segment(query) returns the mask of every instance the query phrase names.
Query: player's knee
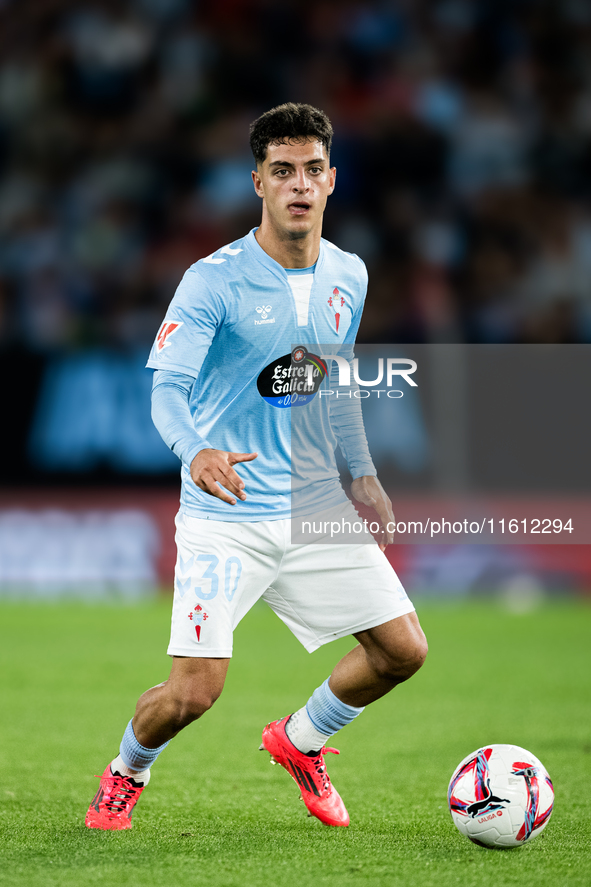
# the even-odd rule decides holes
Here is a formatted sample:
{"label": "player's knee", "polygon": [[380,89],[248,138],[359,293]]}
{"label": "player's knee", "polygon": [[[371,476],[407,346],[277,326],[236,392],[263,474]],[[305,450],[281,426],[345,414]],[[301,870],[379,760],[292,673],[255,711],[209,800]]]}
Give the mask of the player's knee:
{"label": "player's knee", "polygon": [[378,666],[378,670],[381,677],[388,679],[394,684],[400,683],[412,677],[422,666],[427,656],[428,646],[425,636],[421,634],[408,639],[403,645],[398,645],[396,649],[382,651]]}
{"label": "player's knee", "polygon": [[221,690],[214,690],[200,687],[192,690],[176,700],[176,707],[175,718],[180,729],[198,719],[209,710],[220,696]]}
{"label": "player's knee", "polygon": [[425,636],[421,632],[421,636],[415,639],[407,655],[406,666],[408,673],[409,678],[418,671],[422,666],[426,659],[428,651],[428,644]]}

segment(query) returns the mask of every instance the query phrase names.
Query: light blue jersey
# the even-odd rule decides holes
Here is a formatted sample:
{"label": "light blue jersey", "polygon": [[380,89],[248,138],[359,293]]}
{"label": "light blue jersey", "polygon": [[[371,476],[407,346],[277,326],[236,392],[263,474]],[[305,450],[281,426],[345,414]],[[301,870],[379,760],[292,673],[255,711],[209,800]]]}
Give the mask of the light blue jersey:
{"label": "light blue jersey", "polygon": [[[188,405],[196,432],[192,457],[205,446],[232,452],[258,452],[258,459],[235,466],[246,487],[247,499],[232,506],[200,490],[190,478],[189,464],[182,462],[181,511],[197,517],[234,521],[275,520],[291,516],[292,465],[291,460],[291,414],[294,401],[307,398],[292,355],[310,365],[293,347],[304,343],[353,344],[360,322],[367,286],[367,274],[363,261],[322,239],[318,259],[312,273],[297,274],[283,268],[260,247],[253,232],[192,265],[178,287],[152,349],[147,366],[159,371],[184,374],[195,378]],[[322,460],[321,470],[305,482],[321,485],[320,495],[327,508],[344,500],[333,450],[340,437],[329,417],[329,398],[316,398],[314,428],[318,438],[314,461]],[[375,473],[366,446],[353,446],[345,453],[353,477]]]}

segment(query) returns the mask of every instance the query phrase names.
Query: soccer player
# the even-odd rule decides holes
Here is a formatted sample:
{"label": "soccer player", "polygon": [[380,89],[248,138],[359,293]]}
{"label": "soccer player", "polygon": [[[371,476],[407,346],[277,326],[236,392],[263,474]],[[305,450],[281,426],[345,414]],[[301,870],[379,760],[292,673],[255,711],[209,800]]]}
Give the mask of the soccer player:
{"label": "soccer player", "polygon": [[[88,828],[130,829],[133,808],[149,780],[151,766],[175,734],[207,712],[221,693],[232,652],[233,629],[258,599],[263,598],[310,652],[336,638],[352,634],[358,642],[299,710],[264,727],[261,747],[295,779],[309,812],[328,825],[347,826],[350,817],[327,773],[323,755],[330,737],[362,713],[363,708],[415,673],[425,660],[426,642],[413,607],[382,550],[393,535],[386,530],[381,544],[301,544],[290,541],[291,469],[290,459],[291,365],[306,353],[297,343],[353,344],[359,324],[367,285],[364,262],[320,238],[325,204],[335,185],[336,169],[330,166],[332,126],[324,113],[308,105],[287,103],[265,113],[251,125],[251,145],[257,166],[251,177],[263,207],[260,227],[191,266],[181,281],[149,356],[148,366],[154,369],[152,414],[162,437],[182,461],[181,507],[176,520],[178,551],[169,653],[173,662],[168,680],[144,692],[125,731],[118,755],[106,768],[85,820]],[[352,475],[352,493],[358,501],[374,507],[384,528],[393,520],[391,505],[377,479],[364,436],[351,410],[345,411],[317,397],[318,410],[333,411],[331,421]],[[311,469],[310,486],[318,485],[320,499],[328,509],[353,509],[339,484],[334,452],[322,452],[327,467],[319,481]]]}

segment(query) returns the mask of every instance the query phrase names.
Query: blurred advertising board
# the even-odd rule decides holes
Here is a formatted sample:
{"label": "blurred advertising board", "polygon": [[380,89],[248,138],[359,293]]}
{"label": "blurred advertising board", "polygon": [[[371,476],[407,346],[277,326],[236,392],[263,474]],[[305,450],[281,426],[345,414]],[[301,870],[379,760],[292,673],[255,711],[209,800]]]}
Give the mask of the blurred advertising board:
{"label": "blurred advertising board", "polygon": [[65,597],[93,599],[133,599],[152,595],[171,583],[175,559],[174,532],[174,516],[178,507],[178,495],[167,491],[110,490],[100,491],[91,488],[72,491],[25,491],[0,494],[0,597],[46,599]]}
{"label": "blurred advertising board", "polygon": [[[171,594],[176,554],[174,542],[174,517],[178,508],[178,492],[164,489],[104,489],[84,488],[70,491],[15,491],[0,494],[0,598],[39,600],[66,597],[94,600],[123,599],[132,600],[160,593]],[[387,556],[411,594],[453,597],[498,593],[526,598],[540,594],[585,593],[591,591],[591,546],[570,544],[515,544],[466,542],[465,533],[444,544],[423,544],[416,534],[410,543],[401,536],[387,550]],[[397,497],[392,490],[395,514],[421,515],[428,511],[433,515],[443,512],[446,500],[431,498],[427,501],[411,497]],[[506,510],[507,502],[489,500],[485,505],[491,514]],[[511,509],[524,510],[533,506],[525,499],[512,500]],[[541,514],[554,503],[536,501]],[[572,500],[573,514],[578,501]]]}

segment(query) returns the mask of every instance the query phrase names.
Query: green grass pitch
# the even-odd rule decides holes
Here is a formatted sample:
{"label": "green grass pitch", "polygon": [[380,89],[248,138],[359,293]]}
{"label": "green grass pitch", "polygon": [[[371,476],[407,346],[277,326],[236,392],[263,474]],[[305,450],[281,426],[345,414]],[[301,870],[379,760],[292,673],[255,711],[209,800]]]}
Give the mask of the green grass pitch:
{"label": "green grass pitch", "polygon": [[[96,885],[246,887],[301,887],[365,885],[381,887],[579,885],[591,885],[591,607],[578,601],[546,605],[525,615],[512,615],[493,602],[449,605],[426,603],[417,608],[431,645],[427,663],[417,676],[371,707],[335,739],[341,757],[328,756],[329,771],[352,815],[349,829],[331,829],[306,816],[296,785],[280,767],[270,767],[268,754],[257,751],[262,725],[299,707],[352,642],[336,642],[309,656],[265,606],[256,606],[236,632],[235,655],[223,696],[208,715],[174,740],[153,768],[152,781],[136,808],[132,832],[108,833],[85,830],[83,816],[107,761],[114,755],[138,694],[167,676],[168,601],[129,606],[72,604],[0,606],[1,711],[0,716],[0,883],[5,887],[67,887]],[[555,783],[557,804],[547,829],[536,841],[516,851],[489,851],[471,844],[455,830],[445,804],[448,780],[457,763],[479,745],[508,741],[528,748],[544,762]]]}

